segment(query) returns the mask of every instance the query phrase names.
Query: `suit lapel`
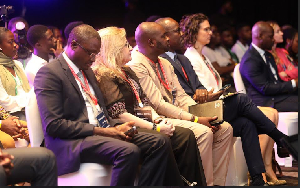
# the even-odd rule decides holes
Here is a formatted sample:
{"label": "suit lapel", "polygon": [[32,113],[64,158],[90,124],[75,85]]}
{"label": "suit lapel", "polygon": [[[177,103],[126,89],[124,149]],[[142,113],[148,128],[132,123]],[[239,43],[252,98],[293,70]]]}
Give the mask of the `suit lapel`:
{"label": "suit lapel", "polygon": [[[79,87],[67,63],[61,54],[58,58],[58,59],[60,62],[66,76],[75,89],[81,100],[81,103],[84,103],[84,106],[86,106],[85,103],[85,101],[83,97]],[[83,113],[88,119],[88,116],[86,108],[84,108]]]}

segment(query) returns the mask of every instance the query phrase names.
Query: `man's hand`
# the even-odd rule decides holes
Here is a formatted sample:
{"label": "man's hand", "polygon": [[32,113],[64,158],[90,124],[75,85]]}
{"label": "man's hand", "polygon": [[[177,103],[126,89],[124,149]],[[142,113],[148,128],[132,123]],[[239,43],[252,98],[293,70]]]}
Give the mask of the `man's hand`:
{"label": "man's hand", "polygon": [[193,97],[193,98],[196,102],[201,104],[202,103],[207,102],[208,96],[209,94],[213,92],[213,89],[208,92],[206,89],[197,89]]}
{"label": "man's hand", "polygon": [[10,171],[14,166],[12,162],[10,161],[15,158],[11,155],[6,153],[2,153],[1,147],[0,150],[0,165],[3,166],[4,169],[7,177],[8,176],[10,175]]}
{"label": "man's hand", "polygon": [[2,125],[1,130],[6,133],[10,135],[10,136],[14,136],[20,134],[20,128],[16,122],[19,122],[15,120],[18,120],[18,117],[12,116],[4,120],[2,120]]}
{"label": "man's hand", "polygon": [[175,130],[175,126],[173,126],[172,122],[168,119],[164,119],[157,125],[160,125],[160,132],[165,134],[171,137],[172,135],[173,137],[173,133]]}
{"label": "man's hand", "polygon": [[58,57],[64,50],[62,47],[62,42],[59,40],[57,40],[56,45],[56,49],[52,48],[50,50],[54,53],[55,57]]}
{"label": "man's hand", "polygon": [[204,125],[210,128],[211,128],[212,132],[214,133],[218,131],[219,130],[219,126],[212,126],[211,127],[210,122],[215,120],[219,118],[216,116],[212,117],[198,117],[198,122],[196,122]]}
{"label": "man's hand", "polygon": [[94,129],[94,134],[104,136],[115,138],[117,139],[129,141],[133,136],[133,135],[137,133],[137,131],[134,132],[127,135],[124,134],[124,132],[125,132],[131,128],[134,124],[135,123],[131,121],[115,127],[110,127],[106,128],[96,127]]}
{"label": "man's hand", "polygon": [[224,93],[224,90],[222,90],[218,91],[219,92],[209,94],[208,97],[207,102],[218,100],[220,96]]}

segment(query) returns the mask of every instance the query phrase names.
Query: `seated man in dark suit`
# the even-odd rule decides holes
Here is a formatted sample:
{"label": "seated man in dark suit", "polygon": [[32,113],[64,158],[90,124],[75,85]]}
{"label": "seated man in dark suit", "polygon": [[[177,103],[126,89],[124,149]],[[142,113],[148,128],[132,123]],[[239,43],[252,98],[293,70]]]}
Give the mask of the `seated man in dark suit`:
{"label": "seated man in dark suit", "polygon": [[[36,75],[34,82],[34,88],[41,117],[45,140],[45,144],[48,149],[52,150],[58,159],[58,175],[74,172],[78,170],[81,163],[89,162],[109,165],[113,165],[111,183],[111,185],[116,185],[133,186],[140,159],[142,160],[138,184],[147,186],[154,185],[183,185],[172,150],[169,138],[161,134],[155,134],[143,132],[125,135],[124,132],[128,130],[133,126],[134,122],[130,122],[116,126],[110,125],[108,116],[102,96],[101,92],[97,85],[95,76],[90,67],[95,60],[95,56],[99,53],[101,45],[101,40],[99,35],[95,29],[88,25],[81,25],[74,28],[70,33],[66,49],[58,58],[41,68]],[[165,182],[167,175],[174,178],[172,182]]]}
{"label": "seated man in dark suit", "polygon": [[[251,101],[245,94],[239,94],[225,99],[224,102],[224,119],[232,125],[233,129],[233,136],[242,138],[243,149],[250,174],[253,180],[253,185],[263,185],[264,183],[260,174],[265,172],[265,171],[261,155],[260,147],[258,138],[258,134],[266,134],[279,144],[281,148],[277,151],[281,150],[283,154],[279,156],[285,157],[288,156],[287,150],[283,146],[280,139],[286,136],[276,128],[276,127]],[[199,103],[211,101],[218,99],[223,93],[223,91],[219,91],[214,94],[212,90],[208,91],[200,82],[188,58],[183,55],[175,53],[176,50],[181,48],[182,42],[180,39],[181,35],[178,22],[171,18],[162,18],[155,21],[157,23],[164,27],[169,40],[170,47],[168,51],[160,56],[167,59],[173,66],[176,74],[181,85],[184,89],[186,93]],[[177,56],[177,59],[172,58]]]}
{"label": "seated man in dark suit", "polygon": [[272,107],[276,109],[280,112],[298,112],[298,98],[296,89],[298,86],[298,79],[293,80],[285,82],[281,79],[278,73],[274,58],[271,53],[267,50],[271,50],[274,43],[273,37],[274,33],[273,29],[270,25],[265,22],[260,21],[255,24],[252,29],[252,43],[250,47],[244,55],[240,64],[240,72],[248,95],[253,101],[256,105]]}

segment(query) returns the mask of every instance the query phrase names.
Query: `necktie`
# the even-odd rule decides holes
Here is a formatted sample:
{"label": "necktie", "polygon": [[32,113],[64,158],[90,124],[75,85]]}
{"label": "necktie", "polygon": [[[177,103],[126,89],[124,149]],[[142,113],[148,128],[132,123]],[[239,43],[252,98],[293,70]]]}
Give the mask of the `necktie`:
{"label": "necktie", "polygon": [[86,86],[83,75],[81,71],[80,70],[77,74],[77,75],[83,84],[85,86]]}
{"label": "necktie", "polygon": [[271,61],[270,63],[272,56],[271,58],[271,54],[269,54],[266,52],[265,51],[264,55],[266,59],[266,63],[269,67],[276,81],[277,80],[278,80],[276,72],[276,69],[272,66]]}

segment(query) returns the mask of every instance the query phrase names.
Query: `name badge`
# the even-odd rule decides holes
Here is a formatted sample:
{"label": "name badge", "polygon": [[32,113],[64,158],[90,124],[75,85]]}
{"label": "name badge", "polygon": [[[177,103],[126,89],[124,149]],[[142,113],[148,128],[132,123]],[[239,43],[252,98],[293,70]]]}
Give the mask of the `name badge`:
{"label": "name badge", "polygon": [[96,117],[100,127],[105,128],[110,127],[110,125],[103,111],[99,113],[97,117]]}
{"label": "name badge", "polygon": [[144,106],[143,108],[137,107],[134,109],[135,113],[136,116],[147,121],[152,122],[152,110],[151,106]]}

